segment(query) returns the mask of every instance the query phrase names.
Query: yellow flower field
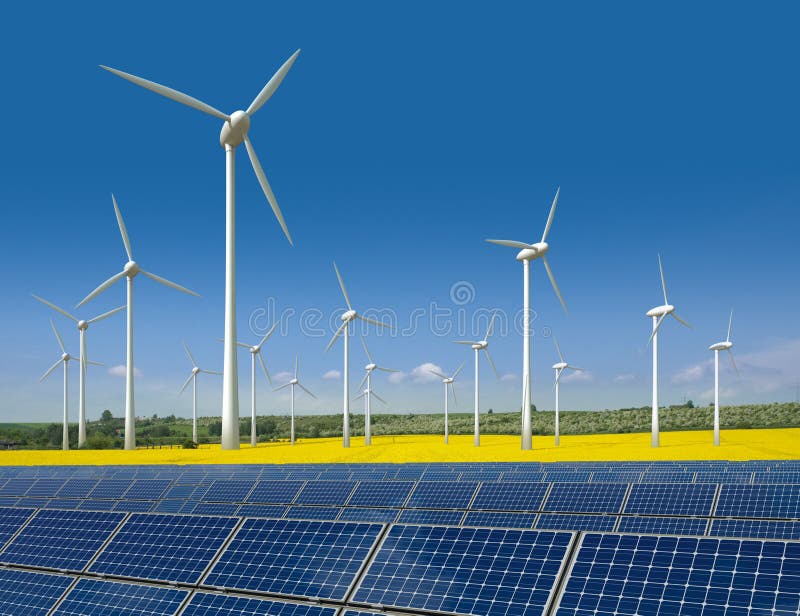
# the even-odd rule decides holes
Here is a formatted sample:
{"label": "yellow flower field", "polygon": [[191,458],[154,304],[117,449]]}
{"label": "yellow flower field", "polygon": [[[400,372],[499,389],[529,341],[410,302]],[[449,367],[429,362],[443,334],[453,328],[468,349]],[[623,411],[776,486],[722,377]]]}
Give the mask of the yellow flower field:
{"label": "yellow flower field", "polygon": [[450,445],[445,445],[441,436],[427,435],[385,436],[373,437],[373,446],[365,447],[362,438],[351,438],[351,449],[343,449],[339,438],[309,439],[292,446],[287,443],[262,444],[255,448],[243,444],[240,451],[223,451],[215,445],[193,450],[173,448],[156,449],[84,451],[0,451],[0,465],[196,464],[313,463],[480,462],[521,461],[554,462],[558,461],[699,460],[800,459],[800,428],[784,429],[755,429],[723,431],[721,447],[712,447],[712,433],[708,431],[680,432],[661,432],[661,448],[653,449],[649,446],[650,433],[573,436],[561,436],[561,447],[554,447],[552,436],[534,437],[534,450],[525,452],[519,449],[519,437],[490,435],[482,437],[482,447],[473,447],[471,435],[450,436]]}

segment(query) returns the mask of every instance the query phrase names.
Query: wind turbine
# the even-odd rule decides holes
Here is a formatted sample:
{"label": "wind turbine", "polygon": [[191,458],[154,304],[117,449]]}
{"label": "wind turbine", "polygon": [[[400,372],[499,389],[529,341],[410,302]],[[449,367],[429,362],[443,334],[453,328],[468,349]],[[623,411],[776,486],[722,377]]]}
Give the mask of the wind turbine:
{"label": "wind turbine", "polygon": [[429,369],[429,372],[441,378],[444,385],[444,440],[445,444],[449,444],[449,429],[448,406],[448,384],[450,387],[450,391],[454,400],[454,404],[458,404],[457,403],[454,387],[454,381],[464,366],[463,362],[451,376],[447,376],[435,370]]}
{"label": "wind turbine", "polygon": [[192,440],[196,445],[198,442],[197,419],[197,374],[202,373],[221,375],[221,372],[201,369],[197,366],[197,363],[187,344],[184,341],[183,345],[187,355],[192,365],[190,374],[179,391],[179,395],[182,394],[191,380],[193,388],[193,410],[192,417],[193,421],[192,426]]}
{"label": "wind turbine", "polygon": [[523,263],[523,362],[522,425],[521,448],[526,451],[532,449],[531,398],[531,375],[530,352],[531,335],[530,318],[530,262],[537,259],[541,258],[551,284],[566,314],[566,305],[554,277],[546,256],[549,249],[549,245],[546,240],[552,224],[560,192],[560,186],[553,200],[547,221],[541,239],[538,243],[532,244],[517,241],[492,239],[486,240],[491,243],[521,249],[515,258]]}
{"label": "wind turbine", "polygon": [[61,364],[63,364],[63,417],[62,450],[69,450],[68,402],[68,363],[70,360],[77,361],[77,358],[70,355],[66,350],[64,346],[63,341],[52,319],[50,319],[50,323],[62,353],[58,360],[45,372],[39,380],[39,383],[43,381]]}
{"label": "wind turbine", "polygon": [[290,386],[291,403],[290,410],[290,441],[292,445],[295,443],[295,416],[294,412],[295,390],[295,386],[299,387],[309,395],[316,400],[316,396],[299,382],[298,372],[299,364],[298,356],[296,354],[294,377],[289,382],[274,389],[273,391],[278,391]]}
{"label": "wind turbine", "polygon": [[365,445],[371,445],[371,413],[370,398],[372,394],[377,398],[382,401],[372,390],[371,385],[371,374],[375,369],[391,373],[399,371],[379,366],[375,363],[368,349],[364,338],[360,337],[361,343],[368,358],[369,362],[365,367],[365,374],[358,388],[363,388],[365,381],[367,386],[362,395],[365,397],[365,424],[364,431]]}
{"label": "wind turbine", "polygon": [[483,340],[479,341],[455,341],[456,344],[461,344],[470,345],[474,352],[475,379],[474,392],[474,446],[480,446],[479,407],[479,354],[481,350],[485,352],[486,357],[496,376],[499,380],[499,376],[497,372],[488,350],[488,339],[492,332],[494,322],[497,312],[494,312],[491,318],[487,332]]}
{"label": "wind turbine", "polygon": [[79,332],[79,344],[81,361],[79,375],[79,412],[78,435],[78,448],[85,446],[86,440],[85,386],[86,366],[87,362],[85,333],[89,325],[102,320],[124,309],[124,305],[91,319],[83,320],[77,318],[65,310],[46,300],[38,296],[32,295],[35,299],[74,321],[77,325]]}
{"label": "wind turbine", "polygon": [[263,372],[271,387],[272,384],[271,378],[265,365],[261,351],[264,344],[274,332],[279,323],[275,323],[260,341],[257,345],[251,346],[241,342],[237,341],[236,344],[241,347],[248,349],[251,354],[251,447],[257,447],[256,420],[256,357],[257,357]]}
{"label": "wind turbine", "polygon": [[555,395],[555,427],[554,431],[555,437],[555,446],[560,445],[560,433],[559,410],[559,386],[560,378],[564,371],[568,369],[575,371],[583,371],[583,369],[570,365],[565,361],[557,339],[554,334],[553,337],[560,360],[561,361],[551,366],[555,371],[555,381],[554,385]]}
{"label": "wind turbine", "polygon": [[350,444],[349,409],[350,402],[349,391],[349,323],[357,319],[382,327],[389,327],[378,321],[362,316],[355,311],[352,306],[341,275],[334,261],[334,267],[340,287],[342,291],[348,310],[341,315],[342,324],[335,333],[326,348],[326,352],[332,347],[338,337],[343,333],[344,355],[343,384],[343,447],[349,448]]}
{"label": "wind turbine", "polygon": [[262,189],[290,244],[292,240],[280,209],[250,140],[247,135],[250,127],[250,119],[273,95],[292,66],[300,50],[298,49],[277,71],[245,111],[239,110],[228,115],[184,93],[106,66],[100,67],[120,77],[163,96],[218,118],[224,122],[220,135],[220,145],[224,148],[226,157],[226,257],[224,350],[222,420],[222,449],[239,449],[239,415],[236,340],[235,189],[235,149],[244,142],[251,164]]}
{"label": "wind turbine", "polygon": [[734,343],[730,342],[730,337],[732,322],[733,310],[731,310],[727,335],[726,341],[715,343],[708,348],[714,352],[715,382],[714,397],[714,446],[720,446],[720,427],[719,404],[719,351],[727,351],[729,355],[731,364],[739,377],[739,372],[734,359],[731,349]]}
{"label": "wind turbine", "polygon": [[127,278],[127,340],[126,363],[126,399],[125,422],[125,450],[131,450],[136,448],[135,428],[133,343],[133,280],[140,273],[149,278],[164,285],[194,296],[200,296],[193,291],[142,269],[133,259],[131,246],[125,224],[114,196],[112,194],[112,200],[118,224],[128,260],[121,272],[112,276],[95,289],[79,303],[78,307],[89,301],[123,278]]}
{"label": "wind turbine", "polygon": [[668,314],[685,326],[691,328],[691,325],[681,318],[675,312],[675,307],[668,302],[667,293],[664,274],[660,255],[658,255],[659,268],[664,299],[664,305],[658,306],[653,308],[646,313],[647,316],[652,318],[653,329],[648,342],[652,343],[653,355],[652,413],[651,418],[651,447],[658,447],[660,442],[659,425],[658,386],[658,331],[664,319]]}

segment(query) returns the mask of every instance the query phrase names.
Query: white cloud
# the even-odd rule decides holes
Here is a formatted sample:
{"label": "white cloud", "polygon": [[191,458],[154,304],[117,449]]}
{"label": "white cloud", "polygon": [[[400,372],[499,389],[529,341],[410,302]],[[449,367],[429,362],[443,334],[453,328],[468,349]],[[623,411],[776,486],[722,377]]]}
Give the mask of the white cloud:
{"label": "white cloud", "polygon": [[501,375],[500,380],[506,382],[514,381],[518,380],[518,375],[514,373],[508,373]]}
{"label": "white cloud", "polygon": [[697,382],[705,378],[707,370],[711,367],[711,361],[706,361],[685,368],[673,375],[671,379],[672,383],[677,384],[685,384]]}
{"label": "white cloud", "polygon": [[563,375],[560,379],[560,383],[569,382],[589,382],[594,380],[594,377],[592,373],[584,370],[585,371],[571,371]]}
{"label": "white cloud", "polygon": [[[126,377],[126,365],[115,365],[117,366],[110,367],[107,372],[110,375],[118,377]],[[143,375],[142,371],[134,366],[134,377],[142,377]]]}
{"label": "white cloud", "polygon": [[341,372],[338,370],[329,370],[323,374],[323,379],[332,380],[337,380],[341,378]]}
{"label": "white cloud", "polygon": [[395,372],[390,374],[388,378],[389,382],[395,384],[403,382],[408,376],[405,372],[399,371],[401,372]]}
{"label": "white cloud", "polygon": [[410,377],[417,383],[429,383],[438,381],[441,378],[430,372],[432,369],[440,373],[444,374],[443,368],[431,362],[426,362],[414,368],[410,373]]}
{"label": "white cloud", "polygon": [[293,378],[293,373],[286,371],[282,371],[272,375],[272,379],[277,382],[281,384],[288,381]]}
{"label": "white cloud", "polygon": [[636,380],[637,376],[631,373],[624,373],[618,375],[614,377],[613,381],[616,383],[621,383],[630,382]]}

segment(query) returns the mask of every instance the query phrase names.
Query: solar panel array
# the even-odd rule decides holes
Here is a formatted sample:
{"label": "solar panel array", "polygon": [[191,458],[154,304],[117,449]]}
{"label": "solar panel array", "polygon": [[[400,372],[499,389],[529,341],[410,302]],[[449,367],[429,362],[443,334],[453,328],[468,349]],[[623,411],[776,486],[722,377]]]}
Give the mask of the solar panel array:
{"label": "solar panel array", "polygon": [[0,614],[164,614],[187,615],[364,616],[372,614],[618,614],[797,615],[800,589],[800,461],[733,462],[501,464],[68,467],[0,467]]}

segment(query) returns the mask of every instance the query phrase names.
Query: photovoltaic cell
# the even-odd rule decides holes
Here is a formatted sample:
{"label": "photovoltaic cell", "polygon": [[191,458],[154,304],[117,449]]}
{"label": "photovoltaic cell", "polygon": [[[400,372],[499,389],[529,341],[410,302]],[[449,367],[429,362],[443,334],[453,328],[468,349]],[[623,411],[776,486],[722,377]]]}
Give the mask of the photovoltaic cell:
{"label": "photovoltaic cell", "polygon": [[308,506],[289,506],[284,514],[284,518],[318,520],[336,520],[340,514],[342,509],[338,507]]}
{"label": "photovoltaic cell", "polygon": [[620,532],[647,534],[682,535],[704,535],[706,531],[708,520],[703,518],[679,517],[637,516],[622,516],[616,530]]}
{"label": "photovoltaic cell", "polygon": [[77,499],[54,498],[47,502],[46,508],[51,509],[76,509],[81,501]]}
{"label": "photovoltaic cell", "polygon": [[151,510],[154,505],[154,501],[134,500],[123,500],[119,501],[116,501],[112,510],[115,511],[138,512],[147,512]]}
{"label": "photovoltaic cell", "polygon": [[720,517],[764,518],[800,519],[800,485],[772,484],[774,485],[722,485],[719,498],[714,515]]}
{"label": "photovoltaic cell", "polygon": [[796,614],[800,606],[800,543],[750,540],[644,536],[611,534],[587,534],[583,538],[567,580],[556,614],[560,616],[595,614],[615,614],[619,616],[632,616],[636,614],[695,614],[727,616],[781,614]]}
{"label": "photovoltaic cell", "polygon": [[617,520],[617,516],[613,515],[569,514],[555,514],[541,513],[536,523],[535,528],[540,529],[582,531],[613,531]]}
{"label": "photovoltaic cell", "polygon": [[0,488],[0,496],[15,496],[19,497],[24,495],[30,488],[34,480],[30,479],[23,479],[11,478]]}
{"label": "photovoltaic cell", "polygon": [[200,515],[235,516],[239,507],[239,503],[206,502],[198,502],[190,511],[184,511],[182,512]]}
{"label": "photovoltaic cell", "polygon": [[342,521],[354,521],[371,522],[390,523],[395,521],[400,510],[399,509],[377,508],[361,508],[347,507],[342,509],[340,514],[337,520]]}
{"label": "photovoltaic cell", "polygon": [[194,595],[182,613],[182,616],[334,616],[337,611],[333,608],[304,604],[283,602],[271,600],[251,598],[201,592]]}
{"label": "photovoltaic cell", "polygon": [[204,581],[206,585],[303,597],[316,597],[340,600],[344,598],[383,527],[378,524],[367,523],[261,519],[247,519],[223,552]]}
{"label": "photovoltaic cell", "polygon": [[178,513],[184,506],[186,501],[180,500],[161,500],[156,503],[152,509],[153,512],[164,513]]}
{"label": "photovoltaic cell", "polygon": [[253,490],[248,497],[246,502],[251,503],[282,504],[291,504],[305,483],[304,481],[279,480],[263,480],[257,482]]}
{"label": "photovoltaic cell", "polygon": [[124,494],[125,500],[149,500],[151,501],[159,499],[168,488],[171,482],[170,480],[149,479],[138,479],[133,481],[129,488]]}
{"label": "photovoltaic cell", "polygon": [[25,496],[30,497],[53,497],[64,487],[65,479],[37,479],[26,493]]}
{"label": "photovoltaic cell", "polygon": [[783,539],[789,539],[796,540],[800,539],[800,522],[796,521],[761,520],[729,519],[719,519],[713,520],[708,534],[714,536]]}
{"label": "photovoltaic cell", "polygon": [[485,616],[531,613],[543,613],[572,539],[572,533],[449,527],[408,526],[398,525],[391,527],[354,594],[353,602],[459,614],[477,614]]}
{"label": "photovoltaic cell", "polygon": [[128,519],[90,567],[91,572],[153,580],[182,583],[195,583],[237,523],[237,519],[221,517],[136,513]]}
{"label": "photovoltaic cell", "polygon": [[79,503],[77,509],[85,511],[111,511],[115,506],[118,501],[114,500],[88,499],[82,499]]}
{"label": "photovoltaic cell", "polygon": [[598,484],[574,483],[554,483],[542,508],[544,511],[553,512],[600,513],[619,513],[628,487],[627,484],[602,483]]}
{"label": "photovoltaic cell", "polygon": [[105,542],[124,517],[124,513],[67,511],[42,509],[38,511],[16,538],[0,554],[0,562],[15,564],[76,571],[82,571],[94,554]]}
{"label": "photovoltaic cell", "polygon": [[632,486],[624,512],[637,514],[699,516],[710,515],[716,488],[716,484],[637,484]]}
{"label": "photovoltaic cell", "polygon": [[273,505],[251,504],[242,504],[238,510],[236,515],[242,517],[266,517],[279,518],[283,516],[287,508],[285,505]]}
{"label": "photovoltaic cell", "polygon": [[122,479],[103,479],[97,483],[87,497],[91,499],[119,499],[129,488],[131,484],[130,480]]}
{"label": "photovoltaic cell", "polygon": [[356,482],[348,481],[308,481],[304,487],[297,496],[294,502],[295,504],[316,505],[344,505],[356,484]]}
{"label": "photovoltaic cell", "polygon": [[[12,537],[32,514],[34,510],[23,508],[0,508],[0,549]],[[1,561],[3,556],[0,556]]]}
{"label": "photovoltaic cell", "polygon": [[543,483],[525,482],[506,482],[486,482],[481,485],[471,509],[476,510],[525,511],[539,511],[548,485]]}
{"label": "photovoltaic cell", "polygon": [[478,482],[434,481],[419,481],[409,499],[405,507],[412,508],[449,509],[467,509],[478,486]]}
{"label": "photovoltaic cell", "polygon": [[140,616],[144,614],[151,616],[170,616],[174,614],[188,595],[189,591],[170,588],[115,582],[85,578],[80,580],[68,594],[53,615],[68,616],[106,615],[123,616]]}
{"label": "photovoltaic cell", "polygon": [[484,511],[468,511],[466,517],[462,523],[463,526],[482,526],[500,528],[532,528],[534,522],[536,518],[536,513],[508,512]]}
{"label": "photovoltaic cell", "polygon": [[402,507],[414,486],[414,482],[402,481],[361,481],[347,502],[348,506],[371,507]]}
{"label": "photovoltaic cell", "polygon": [[0,569],[0,614],[12,616],[45,616],[73,581],[72,577],[62,575],[38,573],[14,570]]}
{"label": "photovoltaic cell", "polygon": [[207,492],[203,496],[201,500],[211,502],[236,503],[244,502],[254,486],[254,481],[240,480],[218,480],[213,482]]}
{"label": "photovoltaic cell", "polygon": [[464,515],[464,511],[444,510],[406,509],[401,511],[398,520],[399,523],[413,524],[422,524],[449,525],[458,526]]}

